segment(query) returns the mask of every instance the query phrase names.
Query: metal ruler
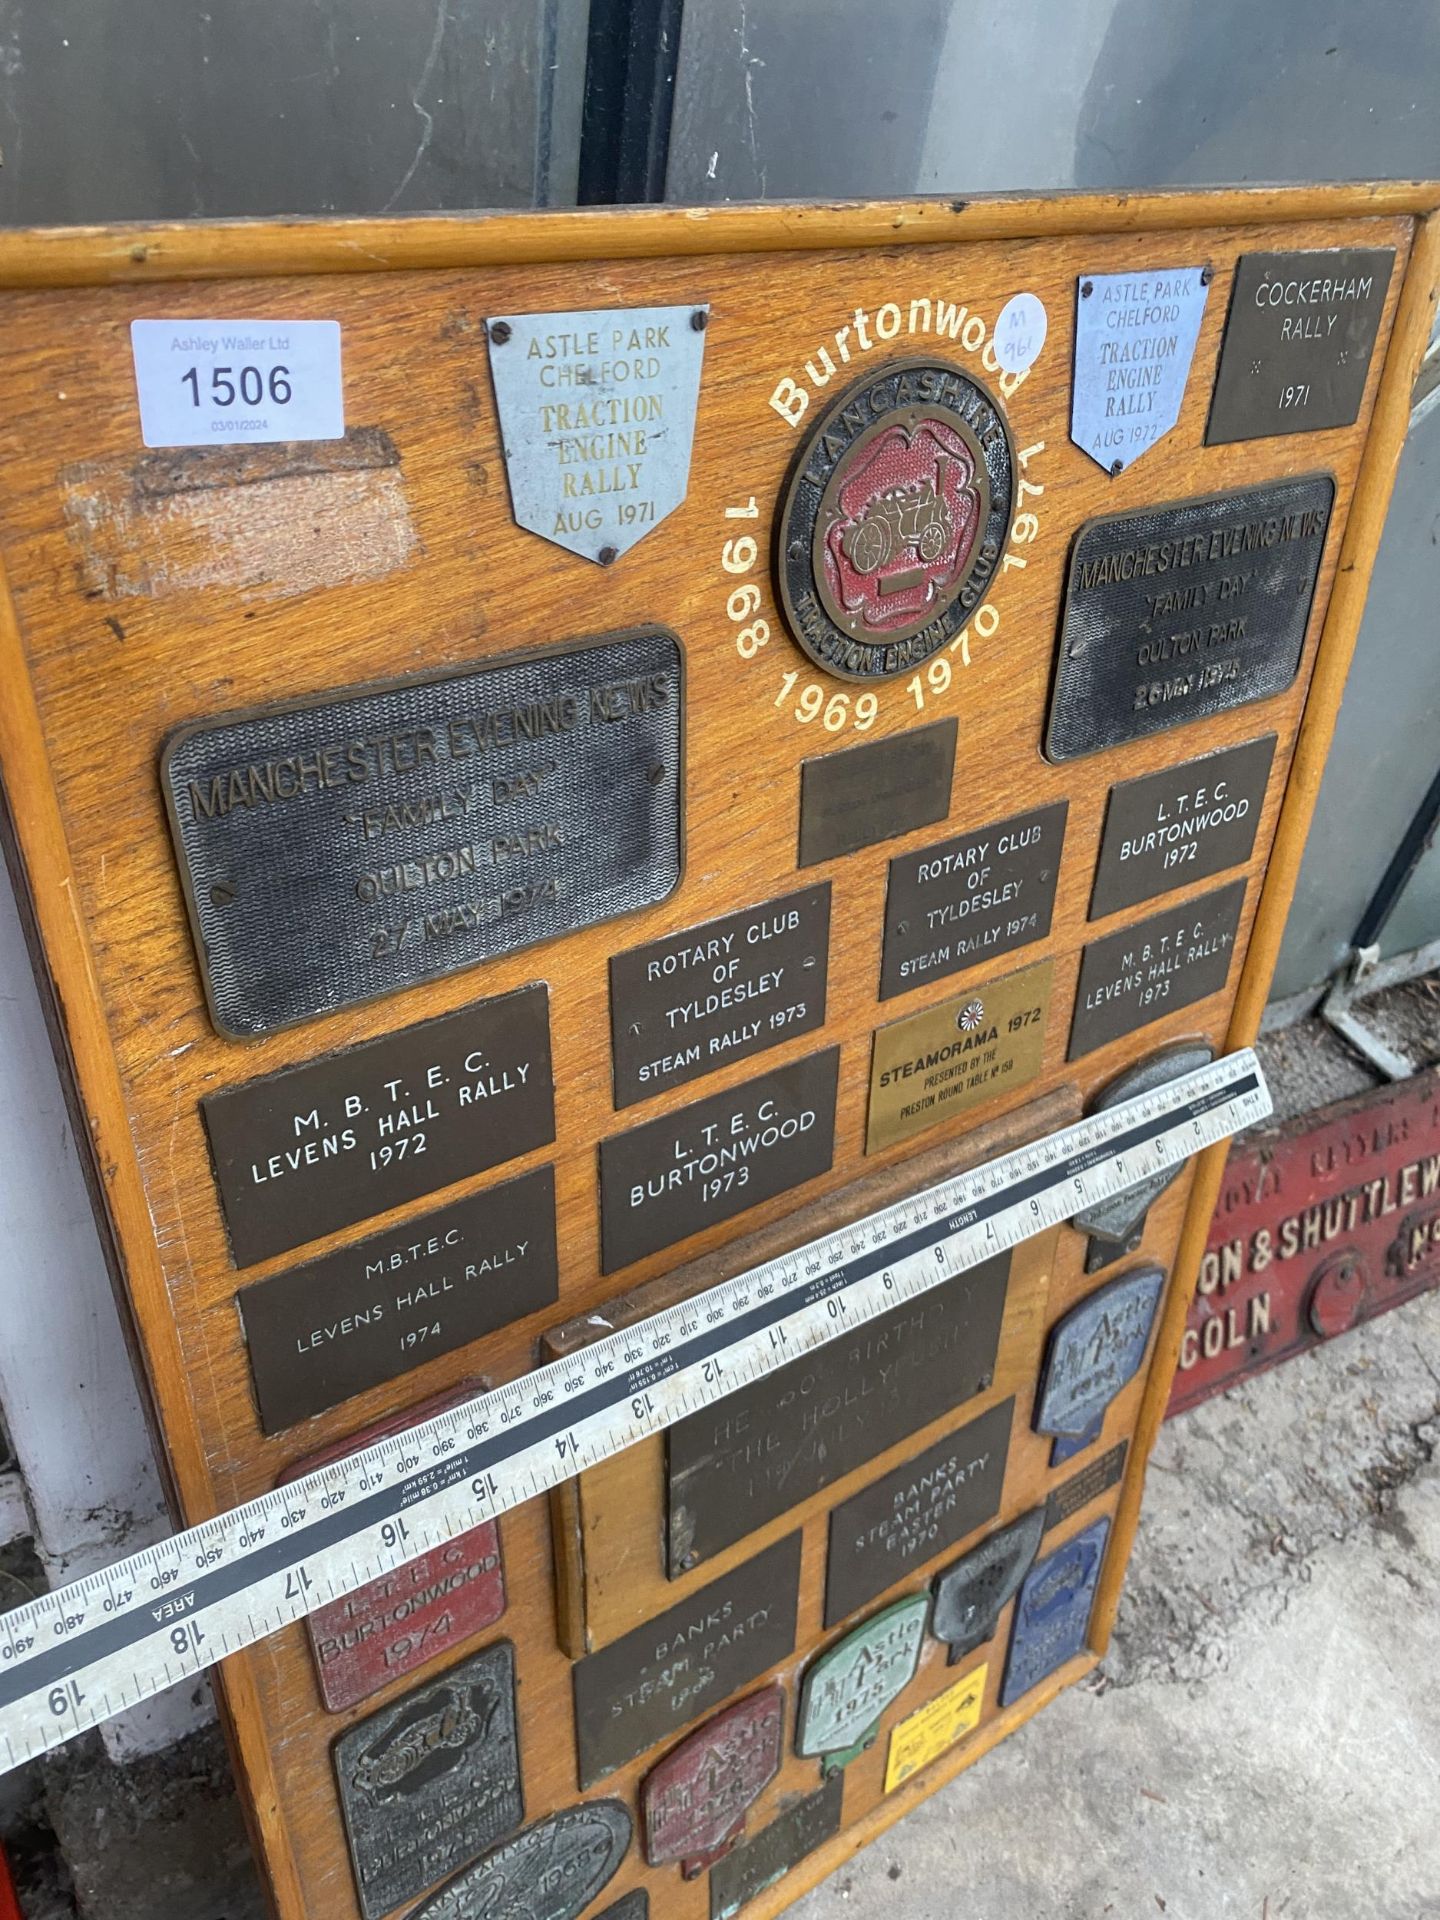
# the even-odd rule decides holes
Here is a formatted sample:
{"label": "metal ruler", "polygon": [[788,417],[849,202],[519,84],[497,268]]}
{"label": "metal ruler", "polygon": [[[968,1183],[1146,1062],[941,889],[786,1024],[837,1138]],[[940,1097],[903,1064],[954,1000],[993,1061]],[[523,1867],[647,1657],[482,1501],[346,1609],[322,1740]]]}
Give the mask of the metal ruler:
{"label": "metal ruler", "polygon": [[202,1524],[0,1618],[0,1771],[16,1766],[481,1523],[544,1493],[572,1476],[918,1294],[1267,1116],[1272,1107],[1257,1058],[1247,1049],[948,1181],[737,1276],[622,1331]]}

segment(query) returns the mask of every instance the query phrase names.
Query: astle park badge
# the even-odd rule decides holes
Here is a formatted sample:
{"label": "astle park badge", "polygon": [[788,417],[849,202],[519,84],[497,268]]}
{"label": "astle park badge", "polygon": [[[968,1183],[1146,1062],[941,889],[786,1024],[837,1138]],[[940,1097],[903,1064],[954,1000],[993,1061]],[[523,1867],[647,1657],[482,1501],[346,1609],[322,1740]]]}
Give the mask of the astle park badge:
{"label": "astle park badge", "polygon": [[789,625],[801,647],[823,670],[850,680],[888,679],[923,663],[959,633],[993,584],[1009,529],[1015,482],[1014,450],[1000,406],[977,380],[944,361],[896,360],[848,388],[817,421],[797,456],[783,502],[777,534],[777,583]]}

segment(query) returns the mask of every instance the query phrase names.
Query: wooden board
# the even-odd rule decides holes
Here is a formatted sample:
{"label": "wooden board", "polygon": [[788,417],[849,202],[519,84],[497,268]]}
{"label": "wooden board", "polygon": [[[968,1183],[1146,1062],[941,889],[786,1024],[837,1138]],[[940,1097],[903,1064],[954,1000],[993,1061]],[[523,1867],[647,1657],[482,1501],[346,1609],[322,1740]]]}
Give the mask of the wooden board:
{"label": "wooden board", "polygon": [[[1084,1101],[1134,1057],[1185,1036],[1238,1046],[1255,1033],[1356,630],[1434,301],[1436,189],[1393,186],[1164,196],[136,229],[0,236],[0,312],[9,351],[0,412],[0,754],[13,854],[108,1237],[181,1516],[192,1521],[268,1488],[296,1460],[478,1372],[503,1380],[530,1366],[545,1329],[897,1168],[1045,1096]],[[249,1043],[222,1039],[208,1018],[156,772],[162,742],[184,722],[413,673],[431,673],[652,621],[681,636],[687,675],[686,873],[663,906]],[[260,1432],[235,1290],[361,1237],[373,1220],[236,1272],[198,1108],[206,1095],[537,981],[549,983],[556,1141],[445,1191],[448,1200],[540,1165],[556,1170],[559,1304],[273,1437]],[[863,732],[856,688],[815,671],[787,636],[764,557],[742,576],[724,566],[725,543],[753,526],[762,552],[797,437],[769,401],[861,309],[949,300],[985,323],[1020,289],[1044,300],[1051,332],[1041,360],[1004,402],[1035,515],[990,600],[1000,622],[916,686],[887,682]],[[1066,559],[1075,527],[1093,515],[1319,471],[1333,473],[1337,494],[1299,677],[1278,697],[1064,767],[1040,756]],[[954,978],[877,1001],[885,875],[891,855],[1063,798],[1070,816],[1049,937],[958,977],[975,989],[1042,958],[1054,961],[1053,1009],[1039,1074],[1025,1089],[868,1158],[864,1152],[872,1032],[955,993]],[[512,524],[482,321],[494,313],[708,303],[711,318],[686,502],[610,569],[595,568]],[[1278,740],[1225,988],[1067,1065],[1065,1046],[1108,787],[1265,732]],[[612,1104],[607,962],[612,953],[824,879],[832,886],[826,1026],[619,1114]],[[840,1048],[834,1158],[826,1174],[609,1276],[601,1274],[596,1157],[599,1141],[825,1047]],[[1397,265],[1356,424],[1323,432],[1206,448],[1204,430],[1236,258],[1244,251],[1393,246]],[[128,335],[132,318],[243,318],[340,320],[349,439],[299,448],[146,457],[139,439]],[[997,1710],[998,1647],[979,1731],[888,1796],[882,1791],[888,1726],[956,1678],[933,1640],[873,1749],[847,1770],[842,1830],[746,1911],[769,1915],[1094,1663],[1107,1639],[1222,1157],[1211,1153],[1152,1210],[1143,1247],[1173,1273],[1149,1364],[1105,1429],[1132,1441],[1088,1651],[1012,1707]],[[335,1737],[378,1702],[329,1716],[321,1706],[305,1634],[295,1629],[225,1663],[220,1686],[259,1854],[283,1920],[357,1914],[328,1752]],[[1072,315],[1080,275],[1208,262],[1214,277],[1178,427],[1115,481],[1068,440]],[[800,765],[806,759],[938,719],[960,723],[948,820],[796,874]],[[527,1819],[577,1800],[569,1666],[557,1629],[551,1515],[538,1501],[500,1524],[511,1603],[498,1627],[517,1648]],[[705,1882],[646,1865],[635,1846],[604,1896],[645,1885],[662,1920],[707,1913]],[[807,1523],[800,1646],[778,1674],[790,1694],[820,1635],[819,1559],[824,1500]],[[770,638],[745,659],[726,605],[739,577],[756,581]],[[818,1783],[818,1767],[789,1753],[750,1830]],[[1063,1231],[1045,1312],[1083,1292],[1080,1237]],[[1008,1514],[1054,1478],[1033,1445],[1018,1451]],[[980,350],[930,336],[893,345],[934,347],[996,389]],[[599,1788],[629,1801],[663,1747]],[[648,1605],[654,1567],[621,1586],[623,1606]],[[1037,1292],[1017,1294],[1033,1355]],[[428,1195],[384,1217],[416,1221],[436,1204]],[[1152,913],[1153,903],[1100,923],[1106,932]],[[1166,897],[1182,905],[1219,884],[1207,880]]]}

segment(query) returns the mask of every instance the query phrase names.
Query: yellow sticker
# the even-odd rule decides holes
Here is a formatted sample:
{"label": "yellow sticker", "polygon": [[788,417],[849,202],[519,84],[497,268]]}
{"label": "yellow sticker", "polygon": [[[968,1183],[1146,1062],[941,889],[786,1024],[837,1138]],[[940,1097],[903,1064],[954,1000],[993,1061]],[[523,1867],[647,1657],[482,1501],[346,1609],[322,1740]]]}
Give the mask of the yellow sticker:
{"label": "yellow sticker", "polygon": [[889,1793],[955,1744],[978,1724],[985,1694],[988,1665],[981,1665],[934,1699],[923,1705],[893,1729],[890,1741],[884,1792]]}

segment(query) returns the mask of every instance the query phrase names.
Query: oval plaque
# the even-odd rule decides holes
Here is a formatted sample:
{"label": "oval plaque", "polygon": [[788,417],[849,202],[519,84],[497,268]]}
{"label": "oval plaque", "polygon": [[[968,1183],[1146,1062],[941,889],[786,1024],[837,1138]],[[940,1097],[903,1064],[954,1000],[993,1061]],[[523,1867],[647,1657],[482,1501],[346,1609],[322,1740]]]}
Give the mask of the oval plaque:
{"label": "oval plaque", "polygon": [[415,1920],[574,1920],[611,1879],[628,1849],[633,1829],[630,1813],[620,1800],[608,1799],[567,1808],[529,1827],[452,1880],[412,1915]]}

